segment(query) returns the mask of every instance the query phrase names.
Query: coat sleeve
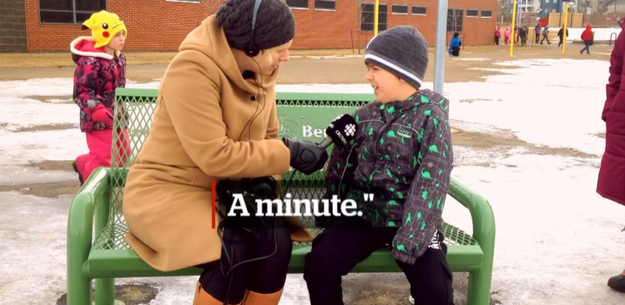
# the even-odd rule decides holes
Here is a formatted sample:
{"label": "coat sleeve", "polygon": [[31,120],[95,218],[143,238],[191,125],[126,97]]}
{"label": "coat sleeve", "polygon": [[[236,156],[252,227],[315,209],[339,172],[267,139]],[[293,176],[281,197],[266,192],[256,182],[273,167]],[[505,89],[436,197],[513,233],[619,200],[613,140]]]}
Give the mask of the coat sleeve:
{"label": "coat sleeve", "polygon": [[220,91],[218,87],[219,78],[217,73],[218,68],[214,62],[197,51],[182,51],[171,63],[165,75],[160,89],[161,100],[170,117],[179,139],[187,154],[207,175],[215,177],[244,178],[250,178],[281,174],[287,172],[290,166],[290,152],[283,142],[277,139],[270,139],[243,141],[235,141],[228,137],[226,133],[227,128],[222,115],[221,103],[227,103],[231,101],[221,101]]}
{"label": "coat sleeve", "polygon": [[609,72],[610,74],[608,83],[606,87],[606,99],[602,113],[601,119],[606,122],[606,116],[612,106],[614,102],[615,97],[620,90],[621,82],[621,76],[623,64],[623,58],[624,54],[623,50],[625,47],[625,35],[621,35],[619,34],[613,51],[611,55]]}
{"label": "coat sleeve", "polygon": [[87,113],[91,113],[95,107],[101,103],[101,96],[99,96],[97,92],[98,72],[100,68],[100,65],[96,58],[84,57],[78,62],[74,77],[74,82],[76,93],[75,103]]}
{"label": "coat sleeve", "polygon": [[280,124],[277,112],[277,105],[274,103],[275,104],[271,105],[272,108],[268,122],[266,135],[265,139],[278,139],[280,132]]}
{"label": "coat sleeve", "polygon": [[342,147],[338,145],[334,145],[328,162],[326,178],[326,194],[327,198],[331,198],[332,195],[337,195],[342,198],[345,198],[346,193],[348,190],[348,186],[352,181],[356,163],[356,158],[352,157],[350,153],[354,147],[350,146]]}
{"label": "coat sleeve", "polygon": [[[280,124],[279,119],[277,113],[277,106],[274,102],[271,106],[272,108],[268,122],[266,135],[265,139],[278,139],[280,134]],[[281,183],[282,174],[277,174],[272,176],[278,183],[276,190],[276,196],[280,196],[282,192],[282,187]]]}
{"label": "coat sleeve", "polygon": [[419,143],[416,148],[419,152],[415,165],[416,172],[407,196],[404,206],[401,224],[392,243],[393,248],[391,255],[397,260],[413,265],[418,257],[424,253],[433,237],[442,219],[442,213],[449,188],[450,178],[453,162],[453,156],[450,127],[446,119],[433,113],[428,118],[422,127],[417,139]]}

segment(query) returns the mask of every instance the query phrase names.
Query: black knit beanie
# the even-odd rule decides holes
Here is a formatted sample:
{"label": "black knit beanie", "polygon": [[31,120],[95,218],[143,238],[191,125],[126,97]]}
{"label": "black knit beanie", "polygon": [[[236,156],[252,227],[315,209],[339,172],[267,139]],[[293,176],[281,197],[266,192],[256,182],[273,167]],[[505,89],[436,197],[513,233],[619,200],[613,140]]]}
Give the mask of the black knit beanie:
{"label": "black knit beanie", "polygon": [[410,83],[418,89],[423,85],[424,76],[428,66],[429,57],[427,40],[423,36],[414,26],[397,26],[382,32],[378,35],[372,38],[366,48],[365,55],[365,63],[372,63],[380,66]]}
{"label": "black knit beanie", "polygon": [[[286,3],[280,0],[262,0],[258,10],[257,15],[254,44],[259,50],[266,50],[286,43],[294,38],[296,29],[295,18],[291,10]],[[250,45],[252,38],[252,20],[255,3],[260,0],[227,0],[220,7],[217,13],[217,19],[219,24],[223,29],[230,46],[236,49],[243,50]]]}

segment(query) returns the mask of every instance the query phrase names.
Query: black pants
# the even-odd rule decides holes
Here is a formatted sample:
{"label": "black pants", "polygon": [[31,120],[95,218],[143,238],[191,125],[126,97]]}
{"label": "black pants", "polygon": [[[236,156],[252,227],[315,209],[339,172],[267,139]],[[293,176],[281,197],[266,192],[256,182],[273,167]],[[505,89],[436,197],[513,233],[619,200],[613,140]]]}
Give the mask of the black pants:
{"label": "black pants", "polygon": [[[266,294],[276,292],[283,288],[285,283],[292,250],[292,240],[282,218],[266,217],[263,219],[269,230],[260,238],[240,228],[225,228],[223,239],[227,252],[222,250],[221,260],[197,266],[204,269],[199,280],[206,292],[223,303],[228,296],[228,304],[236,304],[242,301],[246,290]],[[271,257],[241,264],[237,266],[228,274],[230,267],[247,260],[270,255]],[[274,240],[274,222],[276,222],[275,236]]]}
{"label": "black pants", "polygon": [[450,54],[457,57],[458,55],[459,57],[460,51],[460,47],[455,47],[451,50]]}
{"label": "black pants", "polygon": [[[342,282],[342,276],[346,275],[359,263],[371,255],[374,251],[391,243],[398,228],[374,228],[367,222],[358,216],[347,219],[341,219],[341,226],[330,224],[313,242],[312,251],[306,257],[304,276],[307,284],[312,305],[343,305]],[[410,292],[414,299],[416,305],[453,305],[452,273],[446,259],[446,245],[442,244],[444,235],[438,234],[443,248],[438,249],[430,248],[412,265],[396,261],[406,276],[411,286]]]}

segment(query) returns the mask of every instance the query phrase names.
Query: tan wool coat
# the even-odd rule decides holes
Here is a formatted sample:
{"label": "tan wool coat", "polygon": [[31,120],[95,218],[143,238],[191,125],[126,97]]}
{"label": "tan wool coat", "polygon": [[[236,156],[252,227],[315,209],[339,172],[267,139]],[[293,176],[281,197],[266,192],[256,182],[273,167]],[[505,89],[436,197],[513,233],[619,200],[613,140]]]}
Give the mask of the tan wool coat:
{"label": "tan wool coat", "polygon": [[[212,14],[186,37],[165,73],[160,86],[157,104],[150,132],[136,161],[129,171],[123,199],[123,210],[130,232],[125,239],[138,255],[154,268],[163,271],[172,271],[221,259],[222,245],[212,222],[212,179],[277,176],[290,170],[290,151],[278,138],[279,132],[275,95],[276,72],[271,76],[258,76],[256,80],[243,78],[222,29]],[[294,241],[311,241],[313,237],[310,231],[294,218],[289,218],[291,236]]]}

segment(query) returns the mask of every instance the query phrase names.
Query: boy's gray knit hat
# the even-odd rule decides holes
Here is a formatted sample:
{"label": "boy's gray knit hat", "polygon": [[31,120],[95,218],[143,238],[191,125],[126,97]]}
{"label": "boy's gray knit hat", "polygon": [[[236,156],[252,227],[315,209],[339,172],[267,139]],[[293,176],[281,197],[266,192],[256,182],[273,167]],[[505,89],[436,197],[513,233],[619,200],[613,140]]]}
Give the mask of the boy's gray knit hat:
{"label": "boy's gray knit hat", "polygon": [[[286,3],[280,0],[262,0],[259,6],[255,23],[254,45],[260,50],[266,50],[284,44],[294,38],[296,30],[295,18],[293,13]],[[243,50],[252,43],[252,29],[254,6],[260,0],[227,0],[220,7],[217,13],[217,19],[218,23],[223,29],[226,35],[227,40],[230,46],[236,49]]]}
{"label": "boy's gray knit hat", "polygon": [[397,26],[384,31],[371,39],[366,48],[365,57],[365,63],[371,63],[380,66],[408,82],[419,89],[423,84],[424,76],[426,72],[429,60],[428,43],[421,33],[414,26]]}

